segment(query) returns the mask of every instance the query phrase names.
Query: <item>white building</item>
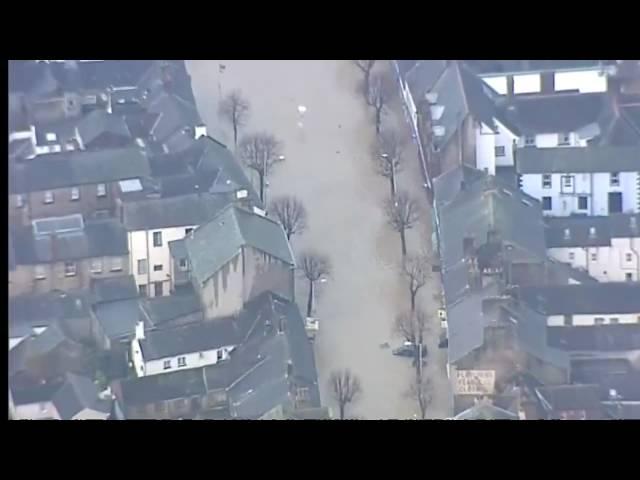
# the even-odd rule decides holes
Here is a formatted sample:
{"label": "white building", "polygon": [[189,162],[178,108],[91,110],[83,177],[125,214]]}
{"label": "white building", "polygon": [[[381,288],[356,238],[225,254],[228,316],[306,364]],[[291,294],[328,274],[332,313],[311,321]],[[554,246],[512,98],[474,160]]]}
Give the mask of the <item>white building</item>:
{"label": "white building", "polygon": [[165,198],[155,198],[123,203],[123,222],[127,230],[130,258],[130,271],[135,277],[141,295],[152,297],[168,295],[171,293],[171,256],[168,243],[182,239],[197,227],[214,217],[228,202],[227,196],[214,196],[207,194],[194,194]]}
{"label": "white building", "polygon": [[549,255],[559,261],[585,271],[601,282],[640,281],[640,214],[617,214],[609,216],[576,216],[551,218],[547,220],[546,242]]}
{"label": "white building", "polygon": [[227,359],[230,353],[242,340],[240,330],[234,318],[222,318],[211,321],[194,323],[160,330],[144,331],[144,326],[141,321],[136,330],[136,338],[132,341],[131,352],[136,373],[138,377],[162,374],[176,371],[203,367],[209,365],[214,365]]}
{"label": "white building", "polygon": [[516,153],[516,170],[519,176],[519,185],[523,191],[541,201],[544,214],[554,216],[566,216],[574,214],[591,215],[605,215],[617,213],[638,213],[640,209],[640,147],[590,147],[586,148],[519,148]]}

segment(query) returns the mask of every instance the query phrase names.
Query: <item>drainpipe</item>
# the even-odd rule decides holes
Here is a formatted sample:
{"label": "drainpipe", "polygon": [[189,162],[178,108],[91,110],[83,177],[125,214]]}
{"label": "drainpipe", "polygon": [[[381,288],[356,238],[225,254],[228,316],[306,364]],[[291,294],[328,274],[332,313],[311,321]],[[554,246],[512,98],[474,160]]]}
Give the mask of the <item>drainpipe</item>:
{"label": "drainpipe", "polygon": [[594,190],[593,173],[589,173],[590,183],[590,198],[591,196],[590,205],[590,215],[594,216],[594,209],[595,197]]}
{"label": "drainpipe", "polygon": [[635,281],[640,281],[640,254],[636,248],[634,247],[635,243],[635,238],[630,238],[629,243],[629,247],[635,256],[636,260],[636,277]]}
{"label": "drainpipe", "polygon": [[145,240],[146,250],[147,272],[147,297],[150,297],[151,284],[150,279],[150,270],[149,249],[149,230],[145,230]]}

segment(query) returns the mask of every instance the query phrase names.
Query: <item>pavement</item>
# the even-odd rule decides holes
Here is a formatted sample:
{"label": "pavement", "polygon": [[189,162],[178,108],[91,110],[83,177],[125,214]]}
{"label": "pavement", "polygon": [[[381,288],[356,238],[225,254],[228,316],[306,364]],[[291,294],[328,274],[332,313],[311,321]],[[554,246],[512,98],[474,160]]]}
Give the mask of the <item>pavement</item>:
{"label": "pavement", "polygon": [[[382,207],[389,190],[387,180],[375,174],[369,152],[375,133],[372,115],[356,88],[360,78],[360,72],[347,61],[238,61],[187,61],[199,111],[211,135],[233,148],[231,128],[217,118],[219,96],[239,88],[251,104],[250,122],[239,132],[268,131],[283,141],[286,160],[277,165],[269,180],[268,195],[293,194],[301,199],[309,212],[309,227],[305,233],[292,239],[294,252],[309,247],[327,254],[333,265],[332,276],[319,287],[315,316],[321,321],[315,344],[322,403],[336,409],[328,388],[328,377],[334,369],[349,368],[360,377],[363,390],[361,398],[347,409],[348,416],[369,419],[412,419],[419,409],[406,393],[414,374],[410,360],[391,356],[391,349],[381,346],[387,342],[392,347],[402,342],[392,334],[393,317],[401,310],[408,308],[409,298],[405,282],[399,273],[400,243],[399,236],[386,225]],[[435,279],[420,292],[419,304],[433,317],[433,329],[426,343],[430,352],[426,369],[434,385],[434,399],[428,411],[428,418],[448,417],[448,384],[444,371],[445,351],[437,349],[438,326],[435,313],[438,306],[433,297],[439,288]],[[400,187],[426,199],[415,148],[407,153],[406,167],[397,178]],[[422,223],[408,234],[409,251],[416,251],[430,244],[430,213],[425,199]],[[404,125],[400,105],[398,101],[385,121]],[[299,303],[304,312],[306,284],[300,279],[296,284]]]}

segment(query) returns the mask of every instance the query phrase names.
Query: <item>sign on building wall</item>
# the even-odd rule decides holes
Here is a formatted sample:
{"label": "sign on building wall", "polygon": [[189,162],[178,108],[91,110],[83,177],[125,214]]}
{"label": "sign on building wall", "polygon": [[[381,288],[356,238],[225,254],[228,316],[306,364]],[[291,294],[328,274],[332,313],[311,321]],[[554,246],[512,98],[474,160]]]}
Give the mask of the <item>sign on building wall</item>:
{"label": "sign on building wall", "polygon": [[495,380],[495,370],[458,370],[456,373],[456,393],[464,395],[472,395],[493,394],[494,392]]}

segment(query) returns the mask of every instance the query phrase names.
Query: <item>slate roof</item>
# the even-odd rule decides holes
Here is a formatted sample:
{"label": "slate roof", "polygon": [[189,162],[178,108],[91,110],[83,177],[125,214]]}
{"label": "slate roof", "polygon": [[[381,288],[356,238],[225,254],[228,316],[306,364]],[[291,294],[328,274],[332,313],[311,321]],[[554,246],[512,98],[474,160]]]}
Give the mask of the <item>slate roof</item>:
{"label": "slate roof", "polygon": [[149,199],[124,203],[124,225],[130,231],[158,229],[172,227],[200,225],[212,219],[219,211],[234,200],[226,195],[210,195],[206,193],[202,195],[195,194],[163,198]]}
{"label": "slate roof", "polygon": [[423,61],[417,60],[394,60],[397,66],[398,71],[401,77],[405,78],[407,74],[411,71],[416,64]]}
{"label": "slate roof", "polygon": [[464,60],[465,64],[475,71],[479,74],[508,73],[539,72],[548,71],[567,70],[585,68],[597,67],[601,64],[599,60]]}
{"label": "slate roof", "polygon": [[139,300],[136,298],[125,298],[95,305],[94,309],[96,318],[100,324],[103,332],[109,339],[114,340],[125,338],[132,338],[135,332],[135,327],[141,317],[139,306]]}
{"label": "slate roof", "polygon": [[92,279],[90,285],[90,289],[92,293],[94,304],[105,303],[121,300],[135,298],[139,297],[134,275],[123,275],[108,278]]}
{"label": "slate roof", "polygon": [[202,368],[190,369],[161,374],[142,377],[122,381],[120,384],[122,400],[125,405],[129,407],[133,406],[144,405],[161,401],[177,399],[203,395],[207,392]]}
{"label": "slate roof", "polygon": [[150,174],[149,163],[145,153],[136,147],[113,149],[92,151],[68,152],[40,155],[23,165],[16,166],[10,181],[10,193],[24,193],[90,184],[106,183],[121,180],[146,176]]}
{"label": "slate roof", "polygon": [[100,257],[117,256],[123,256],[128,254],[128,244],[126,231],[120,223],[113,219],[105,219],[85,223],[83,230],[64,233],[58,233],[55,237],[48,235],[34,235],[33,227],[26,227],[16,232],[15,245],[16,260],[18,264],[40,264]]}
{"label": "slate roof", "polygon": [[[551,217],[546,219],[546,230],[545,235],[547,247],[552,248],[587,247],[592,246],[610,246],[612,238],[632,238],[640,236],[640,214],[613,214],[608,216],[585,216]],[[590,234],[592,228],[595,229],[595,235]],[[566,235],[567,229],[569,234],[568,239]]]}
{"label": "slate roof", "polygon": [[51,401],[55,393],[59,390],[61,386],[59,382],[49,383],[30,388],[16,388],[10,381],[11,396],[12,394],[13,401],[16,406],[47,402]]}
{"label": "slate roof", "polygon": [[512,412],[505,410],[487,402],[479,402],[479,403],[453,417],[454,420],[517,420],[519,419],[518,415]]}
{"label": "slate roof", "polygon": [[634,172],[640,170],[640,146],[618,147],[594,147],[526,148],[521,148],[516,151],[515,163],[518,174],[584,173],[613,172]]}
{"label": "slate roof", "polygon": [[42,294],[28,294],[16,296],[9,299],[9,328],[10,336],[22,336],[31,334],[34,328],[47,327],[60,320],[89,317],[90,299],[81,292],[67,292],[53,291]]}
{"label": "slate roof", "polygon": [[502,114],[511,123],[517,126],[522,135],[532,135],[546,133],[567,133],[574,132],[586,126],[597,122],[605,104],[606,97],[604,93],[586,93],[582,94],[557,94],[542,96],[518,96],[510,97],[508,101],[501,103]]}
{"label": "slate roof", "polygon": [[612,97],[607,101],[604,109],[598,120],[598,125],[600,133],[597,137],[591,140],[590,144],[594,145],[609,146],[635,146],[640,145],[640,107],[637,100],[631,100],[628,105],[621,96]]}
{"label": "slate roof", "polygon": [[177,96],[167,92],[163,92],[146,105],[147,111],[151,113],[159,114],[159,117],[150,132],[157,141],[164,142],[170,139],[173,135],[186,128],[190,128],[190,138],[194,137],[193,128],[194,127],[203,123],[194,104],[188,102]]}
{"label": "slate roof", "polygon": [[111,409],[111,402],[97,398],[99,393],[97,387],[91,379],[71,373],[67,373],[65,382],[52,399],[58,413],[62,420],[70,420],[76,415],[86,409],[88,409],[108,414]]}
{"label": "slate roof", "polygon": [[402,73],[410,91],[414,102],[417,106],[420,101],[424,99],[425,94],[429,92],[448,66],[446,60],[421,60],[414,63],[404,74]]}
{"label": "slate roof", "polygon": [[82,118],[77,127],[79,135],[85,145],[90,143],[104,133],[108,133],[131,139],[132,135],[125,120],[122,116],[111,114],[101,109],[96,109]]}
{"label": "slate roof", "polygon": [[[543,400],[542,402],[548,413],[558,413],[563,411],[588,410],[601,411],[600,394],[601,388],[597,385],[576,385],[543,386],[537,389],[538,394],[542,396]],[[590,418],[594,415],[590,415],[587,419],[597,419],[602,415],[596,414],[596,418]]]}
{"label": "slate roof", "polygon": [[194,279],[199,282],[203,283],[239,253],[240,249],[246,245],[268,254],[292,266],[296,263],[282,226],[272,219],[248,211],[234,205],[229,205],[222,210],[210,221],[198,227],[191,236],[185,239],[185,247],[187,251]]}
{"label": "slate roof", "polygon": [[630,282],[608,282],[606,283],[554,286],[528,287],[520,287],[520,298],[533,309],[545,315],[612,314],[640,313],[640,283]]}
{"label": "slate roof", "polygon": [[176,293],[171,295],[144,299],[142,307],[153,326],[159,326],[180,318],[197,313],[203,314],[199,296],[191,288],[188,292],[180,294]]}
{"label": "slate roof", "polygon": [[598,280],[593,277],[586,271],[578,268],[573,268],[570,264],[561,262],[549,257],[546,264],[546,268],[550,278],[550,284],[560,284],[560,285],[572,283],[572,281],[580,283],[598,283]]}

